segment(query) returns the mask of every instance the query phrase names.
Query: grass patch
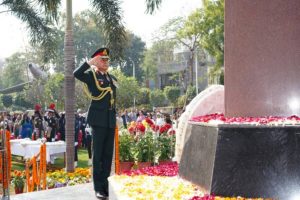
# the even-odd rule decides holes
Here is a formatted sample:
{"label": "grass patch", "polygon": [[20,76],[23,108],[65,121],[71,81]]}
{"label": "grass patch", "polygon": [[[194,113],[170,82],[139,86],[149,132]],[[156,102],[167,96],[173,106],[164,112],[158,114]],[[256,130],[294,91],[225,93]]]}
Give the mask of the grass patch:
{"label": "grass patch", "polygon": [[[87,149],[81,148],[78,151],[78,167],[81,168],[85,168],[89,167],[88,164],[88,154]],[[21,171],[25,170],[25,160],[21,157],[12,155],[12,170],[21,170]],[[54,164],[51,164],[50,167],[52,167],[55,169],[61,169],[65,167],[64,164],[64,158],[62,157],[56,158]]]}

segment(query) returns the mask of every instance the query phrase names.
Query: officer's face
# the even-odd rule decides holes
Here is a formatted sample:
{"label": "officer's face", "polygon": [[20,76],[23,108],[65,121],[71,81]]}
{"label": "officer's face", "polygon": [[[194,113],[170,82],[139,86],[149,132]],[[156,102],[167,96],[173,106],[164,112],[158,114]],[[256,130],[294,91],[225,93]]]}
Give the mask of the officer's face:
{"label": "officer's face", "polygon": [[100,61],[100,64],[103,66],[101,67],[107,70],[109,66],[109,59],[105,58],[103,60],[103,57]]}
{"label": "officer's face", "polygon": [[101,56],[98,56],[97,68],[101,70],[102,71],[106,71],[108,69],[109,65],[109,59],[107,58],[101,58]]}

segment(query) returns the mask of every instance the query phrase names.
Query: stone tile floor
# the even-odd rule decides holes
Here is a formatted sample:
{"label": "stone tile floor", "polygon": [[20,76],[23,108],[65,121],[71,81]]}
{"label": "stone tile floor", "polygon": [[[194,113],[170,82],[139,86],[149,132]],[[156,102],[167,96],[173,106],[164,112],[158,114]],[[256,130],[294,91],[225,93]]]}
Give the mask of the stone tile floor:
{"label": "stone tile floor", "polygon": [[93,184],[91,183],[87,183],[89,184],[82,184],[78,185],[59,188],[42,191],[27,193],[20,194],[16,195],[12,195],[10,196],[10,200],[97,200],[93,188]]}

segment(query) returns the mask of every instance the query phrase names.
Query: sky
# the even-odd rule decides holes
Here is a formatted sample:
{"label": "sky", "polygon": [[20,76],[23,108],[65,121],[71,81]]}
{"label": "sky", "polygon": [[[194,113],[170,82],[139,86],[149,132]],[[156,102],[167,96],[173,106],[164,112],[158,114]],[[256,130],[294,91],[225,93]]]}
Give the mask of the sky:
{"label": "sky", "polygon": [[[178,16],[187,16],[193,11],[197,8],[201,7],[201,0],[163,0],[159,10],[156,11],[153,15],[145,14],[146,7],[145,0],[124,0],[120,2],[123,12],[123,22],[126,28],[131,31],[136,35],[140,37],[146,43],[147,47],[151,47],[151,42],[152,36],[161,26],[165,24],[168,20]],[[1,46],[0,51],[0,58],[5,58],[9,56],[18,51],[22,51],[28,43],[27,31],[25,24],[15,17],[9,14],[0,13],[0,25],[1,29],[0,34],[0,42]],[[73,15],[76,13],[88,8],[89,8],[89,0],[73,0]],[[62,0],[61,10],[65,10],[65,0]],[[3,8],[0,8],[0,12],[4,10]]]}

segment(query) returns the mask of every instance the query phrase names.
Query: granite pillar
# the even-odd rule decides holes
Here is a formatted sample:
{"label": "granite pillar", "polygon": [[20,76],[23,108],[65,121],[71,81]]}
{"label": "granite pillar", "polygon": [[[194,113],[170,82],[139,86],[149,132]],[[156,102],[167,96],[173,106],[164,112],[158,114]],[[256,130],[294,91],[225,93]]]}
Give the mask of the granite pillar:
{"label": "granite pillar", "polygon": [[225,116],[267,116],[271,115],[286,116],[296,114],[300,115],[300,82],[299,80],[300,74],[300,1],[298,0],[226,0],[225,3],[225,110]]}

